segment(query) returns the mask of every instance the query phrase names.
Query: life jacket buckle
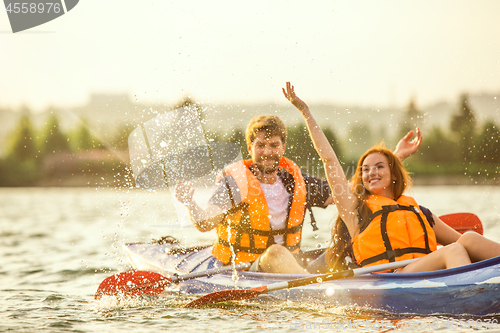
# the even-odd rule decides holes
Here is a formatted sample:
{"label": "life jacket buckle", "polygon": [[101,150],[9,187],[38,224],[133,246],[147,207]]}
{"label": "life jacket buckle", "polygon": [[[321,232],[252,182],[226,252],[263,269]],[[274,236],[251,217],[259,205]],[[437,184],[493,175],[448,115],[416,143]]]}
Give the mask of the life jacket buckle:
{"label": "life jacket buckle", "polygon": [[395,259],[397,254],[395,250],[391,250],[386,252],[387,254],[388,260],[391,261]]}

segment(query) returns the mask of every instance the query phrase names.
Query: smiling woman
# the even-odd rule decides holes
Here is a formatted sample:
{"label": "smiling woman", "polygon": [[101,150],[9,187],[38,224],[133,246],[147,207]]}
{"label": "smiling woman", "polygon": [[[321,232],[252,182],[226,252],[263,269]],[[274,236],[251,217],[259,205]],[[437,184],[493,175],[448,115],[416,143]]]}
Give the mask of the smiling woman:
{"label": "smiling woman", "polygon": [[[305,120],[314,145],[324,165],[328,181],[331,187],[339,186],[344,190],[339,193],[334,192],[334,199],[339,212],[328,260],[333,268],[346,265],[348,254],[359,266],[368,266],[414,258],[421,258],[398,271],[409,272],[429,271],[457,267],[495,257],[500,255],[500,244],[485,238],[477,233],[469,232],[461,235],[446,224],[438,217],[425,208],[418,205],[414,199],[403,194],[410,185],[410,180],[399,158],[393,153],[385,148],[376,146],[365,152],[358,162],[358,167],[351,183],[348,182],[337,157],[324,134],[313,117],[307,105],[296,96],[293,86],[288,81],[284,95],[302,114]],[[437,250],[437,242],[446,246]],[[363,191],[356,189],[361,183]]]}
{"label": "smiling woman", "polygon": [[362,167],[362,178],[364,187],[371,193],[384,196],[395,199],[391,189],[391,185],[396,182],[394,176],[391,174],[390,165],[386,156],[381,153],[374,153],[367,156],[364,160]]}
{"label": "smiling woman", "polygon": [[353,188],[359,189],[360,184],[363,189],[373,194],[385,196],[392,199],[397,199],[403,193],[405,188],[411,186],[411,180],[408,174],[401,164],[401,160],[388,150],[381,146],[375,146],[367,151],[359,160],[363,162],[358,164],[357,171],[354,175],[353,184]]}

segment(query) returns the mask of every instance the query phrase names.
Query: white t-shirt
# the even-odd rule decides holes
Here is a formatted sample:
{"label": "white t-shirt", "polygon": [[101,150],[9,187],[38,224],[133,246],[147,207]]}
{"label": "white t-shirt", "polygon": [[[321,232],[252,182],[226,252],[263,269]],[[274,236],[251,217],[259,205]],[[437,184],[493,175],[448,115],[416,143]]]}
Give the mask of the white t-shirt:
{"label": "white t-shirt", "polygon": [[[273,184],[268,184],[260,183],[263,191],[266,198],[267,203],[269,212],[269,218],[272,230],[283,229],[285,228],[287,223],[286,219],[287,217],[287,211],[290,194],[286,190],[280,178],[278,176],[276,182]],[[275,235],[274,237],[275,243],[283,245],[284,243],[283,235]]]}

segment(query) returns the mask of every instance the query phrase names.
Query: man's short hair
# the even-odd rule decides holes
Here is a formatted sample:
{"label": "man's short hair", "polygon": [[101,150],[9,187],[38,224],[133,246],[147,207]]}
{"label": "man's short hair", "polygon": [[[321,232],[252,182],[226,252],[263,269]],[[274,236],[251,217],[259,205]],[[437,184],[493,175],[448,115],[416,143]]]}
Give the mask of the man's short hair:
{"label": "man's short hair", "polygon": [[250,122],[246,130],[246,141],[248,145],[252,144],[259,132],[264,131],[266,138],[270,138],[274,136],[280,136],[282,143],[286,145],[287,132],[286,127],[282,120],[278,116],[270,115],[261,115],[253,118]]}

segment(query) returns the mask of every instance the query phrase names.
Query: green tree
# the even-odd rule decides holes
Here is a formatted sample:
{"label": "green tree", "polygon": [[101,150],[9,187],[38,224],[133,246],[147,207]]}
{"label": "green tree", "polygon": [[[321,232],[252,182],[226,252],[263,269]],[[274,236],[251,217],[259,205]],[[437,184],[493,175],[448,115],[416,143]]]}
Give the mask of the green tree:
{"label": "green tree", "polygon": [[240,128],[235,128],[232,132],[229,137],[228,141],[234,143],[235,143],[240,147],[242,154],[242,158],[246,159],[250,158],[250,155],[248,151],[245,137],[244,130]]}
{"label": "green tree", "polygon": [[[285,155],[295,162],[300,167],[302,171],[312,176],[323,177],[324,173],[323,166],[317,153],[314,147],[308,131],[305,124],[300,124],[293,127],[288,128],[287,142],[286,145],[287,149]],[[323,130],[329,142],[335,150],[341,160],[343,156],[340,142],[335,134],[334,130],[326,126]]]}
{"label": "green tree", "polygon": [[334,131],[331,127],[327,127],[323,129],[323,131],[326,137],[339,159],[342,160],[344,156],[342,146],[340,141]]}
{"label": "green tree", "polygon": [[130,134],[134,129],[133,125],[127,124],[123,124],[117,129],[116,133],[111,141],[113,148],[120,150],[127,150],[128,148],[128,138]]}
{"label": "green tree", "polygon": [[85,151],[94,148],[99,148],[100,144],[99,140],[94,137],[91,133],[89,129],[89,125],[87,120],[83,119],[73,136],[73,149],[76,150]]}
{"label": "green tree", "polygon": [[293,127],[288,128],[287,141],[287,150],[286,155],[301,167],[309,168],[309,165],[315,164],[319,157],[316,152],[313,146],[307,129],[304,124],[300,124]]}
{"label": "green tree", "polygon": [[397,136],[398,140],[405,135],[411,130],[422,126],[423,122],[423,112],[418,109],[414,98],[411,98],[409,103],[403,115],[402,121],[399,127],[398,135]]}
{"label": "green tree", "polygon": [[439,127],[433,127],[428,135],[426,136],[423,147],[421,147],[421,160],[424,162],[428,162],[433,164],[448,163],[452,163],[455,159],[455,157],[458,152],[456,143]]}
{"label": "green tree", "polygon": [[370,126],[365,123],[357,122],[350,127],[347,137],[347,146],[351,155],[347,158],[352,158],[357,160],[363,153],[366,149],[370,147],[374,144],[372,132]]}
{"label": "green tree", "polygon": [[39,173],[36,146],[34,140],[34,132],[31,120],[30,110],[23,106],[21,118],[17,127],[13,132],[10,138],[12,145],[5,159],[0,160],[0,186],[31,186],[35,184],[39,177]]}
{"label": "green tree", "polygon": [[462,162],[470,162],[473,152],[475,124],[476,121],[474,111],[470,107],[467,94],[462,94],[460,97],[460,105],[457,113],[452,116],[451,125],[451,129],[456,135],[459,147],[461,151]]}
{"label": "green tree", "polygon": [[30,112],[28,108],[24,107],[22,111],[22,115],[20,119],[19,123],[17,127],[12,134],[13,142],[11,150],[8,155],[12,157],[21,162],[27,161],[35,159],[37,155],[36,150],[36,145],[34,141],[34,132],[31,120]]}
{"label": "green tree", "polygon": [[478,162],[490,164],[500,164],[500,130],[498,126],[492,121],[487,121],[483,126],[479,135],[476,146],[476,158]]}
{"label": "green tree", "polygon": [[60,123],[58,118],[53,109],[50,114],[48,122],[47,120],[47,125],[42,135],[43,142],[41,152],[45,155],[61,152],[70,152],[69,138],[60,130]]}

